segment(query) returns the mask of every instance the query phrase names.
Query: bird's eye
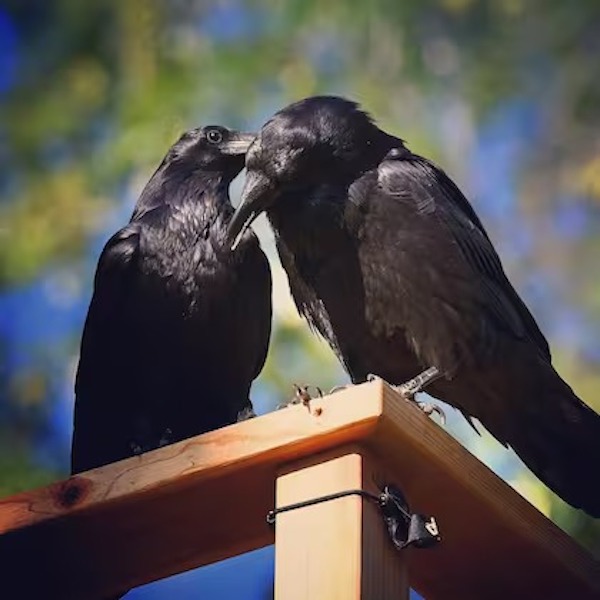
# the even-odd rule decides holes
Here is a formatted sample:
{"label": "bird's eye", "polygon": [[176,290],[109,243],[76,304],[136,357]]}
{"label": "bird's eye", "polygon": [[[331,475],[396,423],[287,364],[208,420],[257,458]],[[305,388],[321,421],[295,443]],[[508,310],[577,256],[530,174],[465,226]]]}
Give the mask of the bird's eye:
{"label": "bird's eye", "polygon": [[206,132],[206,137],[209,142],[213,144],[219,144],[223,139],[223,133],[220,131],[216,129],[211,129]]}

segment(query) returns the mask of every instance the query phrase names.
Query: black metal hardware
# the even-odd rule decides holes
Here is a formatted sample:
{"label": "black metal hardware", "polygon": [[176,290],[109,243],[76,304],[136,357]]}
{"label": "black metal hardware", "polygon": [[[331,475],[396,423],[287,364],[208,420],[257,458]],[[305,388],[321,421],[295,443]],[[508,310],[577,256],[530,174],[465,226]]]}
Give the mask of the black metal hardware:
{"label": "black metal hardware", "polygon": [[401,490],[393,485],[385,485],[378,495],[360,489],[348,490],[277,508],[268,512],[266,519],[270,525],[274,525],[278,514],[353,495],[357,495],[378,505],[384,520],[390,538],[396,548],[400,550],[412,545],[416,548],[429,548],[440,542],[441,538],[434,517],[410,512],[408,504]]}

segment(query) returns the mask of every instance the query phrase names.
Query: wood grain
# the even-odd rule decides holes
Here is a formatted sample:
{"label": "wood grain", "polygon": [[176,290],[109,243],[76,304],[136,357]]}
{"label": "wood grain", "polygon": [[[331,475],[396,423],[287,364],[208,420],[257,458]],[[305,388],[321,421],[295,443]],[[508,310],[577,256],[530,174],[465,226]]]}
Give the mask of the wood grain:
{"label": "wood grain", "polygon": [[381,428],[374,439],[373,448],[397,478],[395,483],[403,489],[414,511],[435,515],[442,537],[442,543],[433,549],[422,551],[411,551],[410,573],[411,585],[429,600],[448,600],[530,598],[549,600],[555,598],[600,599],[600,563],[476,458],[453,438],[421,413],[414,405],[399,400],[398,395],[385,386]]}
{"label": "wood grain", "polygon": [[[274,506],[276,469],[284,462],[368,437],[374,430],[381,413],[381,390],[363,402],[365,389],[353,388],[312,404],[312,412],[301,405],[238,424],[136,457],[93,470],[41,489],[0,500],[0,563],[2,567],[2,597],[29,598],[103,598],[122,590],[273,543],[273,530],[266,524],[265,515]],[[34,565],[35,577],[30,576]]]}

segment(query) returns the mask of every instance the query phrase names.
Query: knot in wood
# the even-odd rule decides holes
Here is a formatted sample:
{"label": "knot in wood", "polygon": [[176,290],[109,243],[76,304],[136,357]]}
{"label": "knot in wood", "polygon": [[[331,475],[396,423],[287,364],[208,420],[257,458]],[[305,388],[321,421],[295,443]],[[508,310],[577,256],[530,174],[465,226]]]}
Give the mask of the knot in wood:
{"label": "knot in wood", "polygon": [[73,478],[61,483],[58,487],[56,498],[58,505],[64,508],[71,508],[76,505],[85,498],[89,487],[89,483],[87,480],[80,478]]}

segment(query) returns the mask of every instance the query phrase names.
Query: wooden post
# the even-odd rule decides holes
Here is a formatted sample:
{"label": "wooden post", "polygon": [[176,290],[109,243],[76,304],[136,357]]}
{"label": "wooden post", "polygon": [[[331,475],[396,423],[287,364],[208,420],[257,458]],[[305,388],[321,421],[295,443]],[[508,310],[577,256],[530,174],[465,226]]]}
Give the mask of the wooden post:
{"label": "wooden post", "polygon": [[[325,502],[279,514],[276,521],[275,565],[275,600],[311,600],[320,598],[332,600],[408,600],[409,587],[406,565],[406,553],[395,550],[389,538],[378,507],[365,499],[355,495]],[[280,471],[276,485],[276,505],[279,507],[346,490],[359,489],[378,494],[375,481],[381,481],[382,473],[377,471],[376,462],[361,448],[344,447],[327,455],[319,455],[293,463]]]}

